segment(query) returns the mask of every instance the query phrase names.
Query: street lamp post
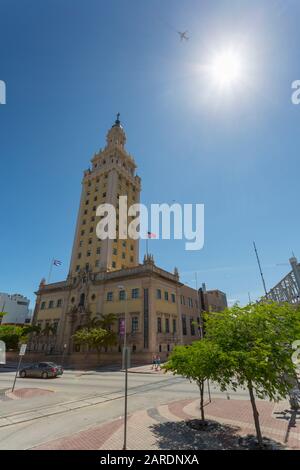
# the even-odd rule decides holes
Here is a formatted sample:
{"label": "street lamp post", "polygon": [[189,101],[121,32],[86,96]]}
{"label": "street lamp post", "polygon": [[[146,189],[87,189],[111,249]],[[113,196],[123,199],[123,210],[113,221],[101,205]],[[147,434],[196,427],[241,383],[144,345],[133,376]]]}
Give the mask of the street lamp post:
{"label": "street lamp post", "polygon": [[123,355],[125,374],[125,385],[124,408],[124,435],[123,450],[126,450],[127,446],[127,409],[128,387],[128,359],[127,336],[127,297],[126,292],[124,286],[120,285],[122,286],[118,286],[119,290],[124,290],[125,294],[125,300],[124,298],[125,303],[124,312],[124,334],[123,351]]}

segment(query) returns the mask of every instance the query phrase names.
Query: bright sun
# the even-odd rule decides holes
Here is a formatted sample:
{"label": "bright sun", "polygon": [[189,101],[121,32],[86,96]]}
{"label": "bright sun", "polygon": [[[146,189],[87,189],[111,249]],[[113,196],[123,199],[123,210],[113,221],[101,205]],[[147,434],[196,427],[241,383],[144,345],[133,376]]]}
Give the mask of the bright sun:
{"label": "bright sun", "polygon": [[241,79],[242,75],[242,64],[240,56],[236,53],[232,51],[228,50],[215,55],[210,67],[212,75],[213,80],[219,85],[223,87],[233,85]]}

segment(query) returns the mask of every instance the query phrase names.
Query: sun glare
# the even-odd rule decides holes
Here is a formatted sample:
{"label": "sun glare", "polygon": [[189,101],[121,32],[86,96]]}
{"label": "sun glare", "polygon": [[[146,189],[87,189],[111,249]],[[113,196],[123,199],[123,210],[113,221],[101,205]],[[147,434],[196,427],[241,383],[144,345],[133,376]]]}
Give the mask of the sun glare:
{"label": "sun glare", "polygon": [[212,75],[213,80],[219,85],[223,87],[229,86],[234,84],[238,82],[242,77],[242,64],[241,59],[238,54],[230,50],[228,50],[215,55],[210,67]]}

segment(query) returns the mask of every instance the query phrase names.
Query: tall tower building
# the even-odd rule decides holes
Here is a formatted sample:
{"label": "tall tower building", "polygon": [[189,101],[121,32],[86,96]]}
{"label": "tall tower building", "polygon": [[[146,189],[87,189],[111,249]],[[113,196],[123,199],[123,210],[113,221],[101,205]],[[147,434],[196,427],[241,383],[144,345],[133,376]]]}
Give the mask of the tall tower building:
{"label": "tall tower building", "polygon": [[[131,155],[125,150],[126,136],[117,114],[117,119],[107,134],[105,148],[94,155],[91,161],[91,168],[85,171],[82,182],[82,190],[69,274],[64,281],[50,283],[42,280],[36,293],[36,303],[33,318],[33,325],[37,325],[43,330],[52,326],[52,335],[32,335],[28,343],[28,362],[53,360],[53,353],[63,356],[67,364],[77,368],[95,367],[99,365],[99,355],[95,349],[78,344],[74,340],[74,335],[81,327],[89,328],[104,317],[115,318],[110,326],[116,337],[116,345],[109,348],[101,354],[101,361],[110,364],[121,364],[121,352],[124,345],[124,328],[126,324],[126,345],[131,348],[133,363],[149,363],[153,354],[159,354],[164,361],[176,345],[191,343],[200,337],[200,331],[202,309],[217,309],[226,308],[226,297],[218,291],[208,291],[200,297],[198,291],[180,282],[179,274],[176,267],[173,272],[169,272],[155,265],[152,255],[146,254],[143,262],[139,264],[139,251],[138,240],[122,239],[123,232],[133,220],[128,216],[124,222],[121,205],[117,220],[121,233],[117,233],[115,239],[98,240],[96,229],[101,217],[97,215],[97,209],[101,203],[114,205],[118,213],[119,196],[127,196],[129,206],[140,202],[140,178],[135,174],[136,165]],[[202,308],[200,301],[205,301]]]}
{"label": "tall tower building", "polygon": [[[141,179],[135,174],[136,166],[134,158],[125,150],[126,136],[118,115],[114,124],[107,134],[105,148],[94,155],[91,161],[92,165],[88,170],[84,171],[81,196],[70,266],[70,275],[74,275],[79,271],[87,269],[93,272],[102,271],[111,271],[138,265],[139,261],[139,242],[130,238],[124,239],[119,238],[119,196],[127,196],[128,207],[140,201]],[[117,222],[117,231],[115,239],[100,240],[96,233],[96,227],[100,219],[96,214],[97,207],[104,203],[112,204],[116,208]],[[128,225],[131,219],[128,218]]]}

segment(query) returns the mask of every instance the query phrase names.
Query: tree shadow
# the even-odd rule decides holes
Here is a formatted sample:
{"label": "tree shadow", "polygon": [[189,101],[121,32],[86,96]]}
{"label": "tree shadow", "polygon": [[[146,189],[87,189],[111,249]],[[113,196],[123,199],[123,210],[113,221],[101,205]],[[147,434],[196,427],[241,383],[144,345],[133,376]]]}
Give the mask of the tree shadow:
{"label": "tree shadow", "polygon": [[291,432],[291,428],[295,428],[297,425],[297,419],[300,419],[300,410],[297,410],[287,409],[279,412],[275,412],[274,415],[276,415],[276,419],[279,419],[288,421],[288,425],[284,441],[286,443],[288,442],[290,433]]}
{"label": "tree shadow", "polygon": [[[156,445],[158,449],[163,450],[242,450],[257,449],[256,437],[251,435],[241,437],[238,433],[240,427],[222,424],[215,421],[208,421],[208,426],[199,426],[200,420],[186,420],[172,423],[168,421],[154,424],[150,428],[156,439]],[[264,439],[264,448],[269,449],[283,449],[284,447],[281,443],[268,439]]]}

